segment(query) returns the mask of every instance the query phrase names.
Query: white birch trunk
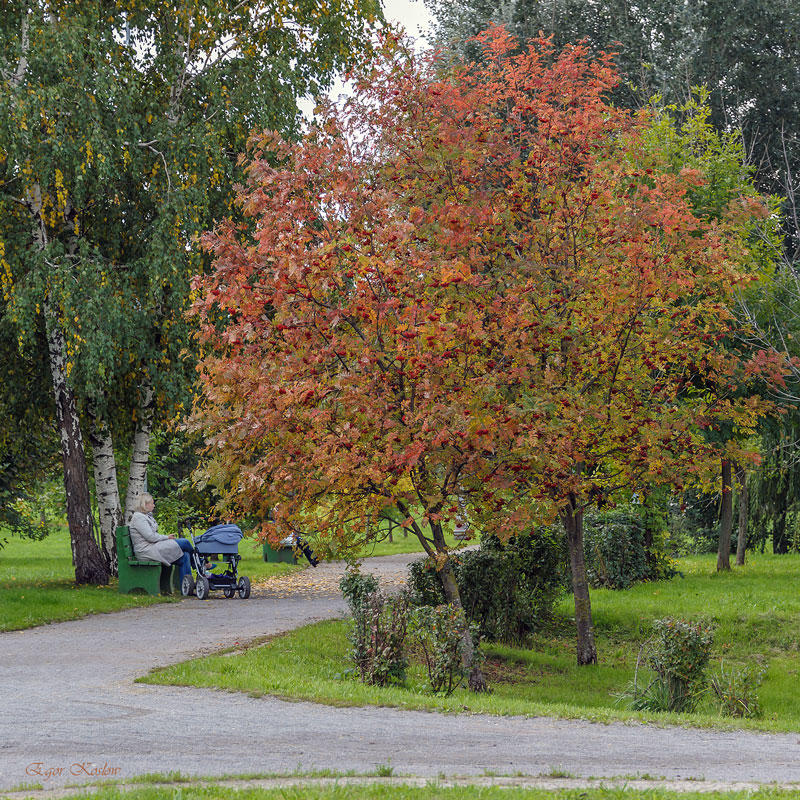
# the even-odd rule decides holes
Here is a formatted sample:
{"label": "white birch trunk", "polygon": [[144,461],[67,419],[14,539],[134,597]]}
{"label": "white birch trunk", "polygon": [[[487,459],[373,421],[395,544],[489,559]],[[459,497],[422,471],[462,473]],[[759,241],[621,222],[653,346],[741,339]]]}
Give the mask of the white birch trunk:
{"label": "white birch trunk", "polygon": [[133,505],[136,499],[146,488],[147,467],[149,458],[150,440],[152,429],[154,413],[154,395],[152,385],[149,378],[145,378],[140,390],[140,402],[136,430],[134,436],[126,495],[125,512],[125,524],[129,522],[134,510]]}
{"label": "white birch trunk", "polygon": [[[76,584],[108,584],[108,566],[94,538],[88,474],[78,409],[74,392],[67,379],[68,371],[66,340],[50,296],[47,292],[42,301],[45,321],[48,355],[53,387],[57,422],[60,434],[67,517]],[[41,186],[36,184],[26,193],[24,202],[31,215],[34,248],[43,259],[48,244],[48,232],[42,215],[43,205]],[[20,90],[25,79],[28,65],[29,37],[28,11],[21,26],[21,54],[13,75],[8,77],[9,89],[13,91]]]}
{"label": "white birch trunk", "polygon": [[[78,564],[76,538],[72,530],[72,518],[79,518],[79,523],[82,527],[91,529],[91,518],[89,513],[85,513],[83,508],[79,514],[70,514],[70,508],[74,500],[71,483],[67,475],[67,469],[79,456],[82,449],[82,436],[76,413],[70,413],[74,405],[66,382],[66,362],[63,333],[58,326],[54,313],[47,301],[44,306],[46,326],[49,360],[64,467],[64,481],[68,523],[70,527],[70,540],[73,566],[77,568]],[[63,413],[66,404],[68,413]]]}
{"label": "white birch trunk", "polygon": [[108,425],[104,419],[98,415],[94,403],[89,403],[89,415],[91,423],[90,434],[90,442],[92,446],[93,466],[96,494],[100,523],[102,547],[112,575],[117,576],[116,535],[116,528],[122,524],[122,513],[112,435]]}
{"label": "white birch trunk", "polygon": [[[52,378],[57,421],[60,435],[67,516],[76,584],[107,584],[109,576],[108,566],[94,538],[89,484],[85,453],[78,409],[73,389],[68,385],[67,368],[66,340],[50,298],[46,296],[43,301],[50,369]],[[36,184],[28,196],[28,206],[34,222],[33,236],[36,249],[40,252],[44,251],[48,242],[47,232],[42,216],[41,188]]]}
{"label": "white birch trunk", "polygon": [[56,315],[49,302],[44,303],[49,357],[61,445],[68,522],[76,584],[107,584],[109,576],[108,565],[94,538],[87,467],[79,416],[74,394],[67,381],[67,364],[65,340]]}

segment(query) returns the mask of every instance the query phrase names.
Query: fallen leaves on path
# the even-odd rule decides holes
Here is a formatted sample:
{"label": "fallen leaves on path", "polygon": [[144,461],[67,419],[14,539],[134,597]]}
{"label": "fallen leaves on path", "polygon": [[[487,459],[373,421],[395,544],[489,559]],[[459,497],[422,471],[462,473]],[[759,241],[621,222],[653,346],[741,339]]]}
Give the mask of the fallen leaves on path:
{"label": "fallen leaves on path", "polygon": [[[305,570],[267,579],[254,585],[252,595],[262,597],[284,598],[298,596],[317,597],[327,595],[341,595],[339,583],[344,572],[343,564],[324,564],[315,569],[310,567]],[[375,569],[365,568],[363,572],[371,572],[379,577],[381,589],[394,590],[406,586],[406,569]]]}

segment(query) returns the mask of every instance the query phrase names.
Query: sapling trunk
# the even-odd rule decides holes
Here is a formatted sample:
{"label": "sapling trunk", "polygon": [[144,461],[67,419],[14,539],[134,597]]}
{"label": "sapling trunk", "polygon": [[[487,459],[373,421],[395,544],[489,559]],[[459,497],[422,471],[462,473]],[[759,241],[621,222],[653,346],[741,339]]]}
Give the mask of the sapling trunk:
{"label": "sapling trunk", "polygon": [[569,501],[562,514],[569,552],[575,612],[577,643],[577,665],[596,664],[598,659],[593,629],[591,606],[584,554],[583,539],[583,509],[578,505],[574,495],[570,495]]}
{"label": "sapling trunk", "polygon": [[717,571],[730,570],[730,551],[732,532],[733,505],[732,486],[732,462],[728,459],[722,459],[722,496],[720,518],[720,527],[718,547]]}
{"label": "sapling trunk", "polygon": [[[412,526],[426,552],[432,559],[438,556],[444,558],[437,566],[437,574],[446,599],[449,604],[463,611],[460,594],[453,570],[441,523],[435,522],[430,522],[433,544],[424,534],[415,521]],[[469,689],[475,692],[486,692],[488,688],[485,678],[475,658],[475,646],[467,624],[461,644],[462,665],[469,675],[468,682]],[[404,506],[400,506],[401,511],[407,515],[408,509]]]}
{"label": "sapling trunk", "polygon": [[[470,691],[481,692],[487,691],[487,683],[480,667],[475,661],[475,646],[467,624],[461,643],[462,665],[469,675],[468,684]],[[459,590],[453,572],[451,562],[448,558],[439,570],[438,575],[448,603],[463,611]]]}
{"label": "sapling trunk", "polygon": [[741,566],[745,565],[747,537],[747,530],[749,511],[749,493],[747,485],[746,472],[743,465],[736,463],[736,476],[739,487],[738,533],[737,540],[737,546],[736,565]]}

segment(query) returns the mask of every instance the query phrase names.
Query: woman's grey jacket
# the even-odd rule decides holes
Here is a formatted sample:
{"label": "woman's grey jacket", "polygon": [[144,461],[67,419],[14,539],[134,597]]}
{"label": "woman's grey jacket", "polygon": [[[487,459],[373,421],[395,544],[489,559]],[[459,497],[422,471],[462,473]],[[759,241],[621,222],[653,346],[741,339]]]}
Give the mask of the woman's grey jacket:
{"label": "woman's grey jacket", "polygon": [[129,525],[131,541],[135,555],[140,559],[145,560],[158,561],[165,565],[170,565],[182,557],[183,551],[178,543],[164,535],[158,533],[158,525],[156,521],[151,515],[140,512],[134,512]]}

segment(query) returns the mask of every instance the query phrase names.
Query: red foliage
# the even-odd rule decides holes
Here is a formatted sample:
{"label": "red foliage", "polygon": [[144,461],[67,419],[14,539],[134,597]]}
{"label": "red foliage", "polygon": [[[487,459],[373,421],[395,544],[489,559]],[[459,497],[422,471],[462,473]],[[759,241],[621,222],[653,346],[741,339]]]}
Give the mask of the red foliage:
{"label": "red foliage", "polygon": [[696,169],[676,172],[640,146],[648,119],[615,109],[605,98],[617,79],[609,58],[594,60],[581,45],[556,53],[548,40],[538,40],[518,56],[502,28],[482,34],[487,57],[480,66],[459,67],[443,79],[391,39],[344,110],[329,108],[323,124],[295,146],[266,135],[256,140],[240,202],[253,230],[227,222],[203,241],[214,256],[214,273],[197,280],[196,313],[209,354],[202,364],[203,391],[194,419],[209,435],[211,476],[226,486],[229,506],[264,518],[273,506],[279,533],[291,527],[319,530],[346,545],[372,534],[380,514],[393,513],[416,529],[429,552],[444,549],[438,525],[454,516],[459,494],[468,499],[470,516],[481,527],[505,535],[554,518],[570,497],[582,505],[625,486],[694,480],[718,460],[700,427],[717,419],[746,427],[760,414],[756,400],[719,395],[737,369],[717,339],[730,330],[729,295],[747,279],[740,239],[743,211],[712,222],[691,212],[686,190],[706,180]]}

